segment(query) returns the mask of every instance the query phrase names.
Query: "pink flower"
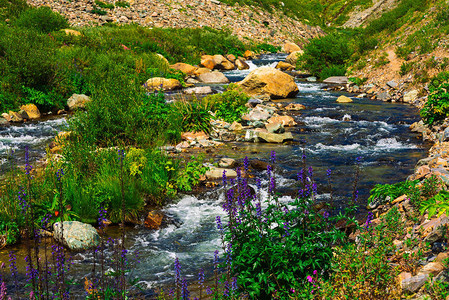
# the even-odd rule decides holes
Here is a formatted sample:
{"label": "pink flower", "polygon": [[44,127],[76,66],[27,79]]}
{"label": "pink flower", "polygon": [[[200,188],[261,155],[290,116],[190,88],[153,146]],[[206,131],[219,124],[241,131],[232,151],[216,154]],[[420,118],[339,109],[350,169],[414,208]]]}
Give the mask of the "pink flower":
{"label": "pink flower", "polygon": [[313,273],[313,275],[316,275],[317,274],[317,270],[314,270]]}
{"label": "pink flower", "polygon": [[311,283],[313,282],[313,280],[312,276],[308,275],[307,277],[307,281]]}

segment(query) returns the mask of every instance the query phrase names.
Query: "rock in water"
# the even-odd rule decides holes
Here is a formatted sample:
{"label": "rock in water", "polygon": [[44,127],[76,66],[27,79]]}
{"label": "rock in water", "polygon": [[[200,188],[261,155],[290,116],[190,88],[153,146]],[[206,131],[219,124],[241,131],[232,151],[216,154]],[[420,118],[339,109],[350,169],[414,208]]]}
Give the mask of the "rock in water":
{"label": "rock in water", "polygon": [[198,76],[199,80],[204,83],[212,84],[229,83],[229,80],[223,73],[214,71],[214,72],[205,73]]}
{"label": "rock in water", "polygon": [[302,51],[302,49],[296,44],[289,41],[286,41],[286,42],[283,47],[283,51],[286,53],[290,53],[289,54],[296,51]]}
{"label": "rock in water", "polygon": [[19,108],[22,110],[26,112],[28,116],[28,118],[32,120],[38,119],[42,116],[41,115],[38,109],[35,104],[26,104],[28,105],[23,105]]}
{"label": "rock in water", "polygon": [[251,96],[263,95],[267,94],[272,99],[283,99],[295,96],[299,91],[298,87],[294,81],[293,77],[283,72],[272,67],[260,67],[250,73],[245,79],[237,84],[242,88],[244,92]]}
{"label": "rock in water", "polygon": [[91,225],[76,221],[63,221],[63,235],[60,234],[62,233],[61,226],[61,222],[58,222],[53,225],[54,233],[54,237],[56,240],[72,250],[79,251],[85,250],[91,248],[98,246],[100,241],[100,237],[97,232],[95,228]]}
{"label": "rock in water", "polygon": [[343,95],[339,97],[338,98],[336,101],[336,102],[341,103],[349,103],[354,101],[350,98],[346,96]]}
{"label": "rock in water", "polygon": [[297,62],[299,56],[303,54],[304,53],[301,49],[300,51],[295,51],[289,54],[285,61],[285,62],[295,66]]}
{"label": "rock in water", "polygon": [[256,134],[259,139],[268,143],[283,143],[284,141],[293,140],[293,136],[291,132],[289,132],[281,134],[272,133],[260,132],[256,132]]}
{"label": "rock in water", "polygon": [[86,104],[92,100],[87,96],[83,94],[73,94],[67,101],[67,105],[71,111],[72,110],[73,110],[81,108],[85,108]]}

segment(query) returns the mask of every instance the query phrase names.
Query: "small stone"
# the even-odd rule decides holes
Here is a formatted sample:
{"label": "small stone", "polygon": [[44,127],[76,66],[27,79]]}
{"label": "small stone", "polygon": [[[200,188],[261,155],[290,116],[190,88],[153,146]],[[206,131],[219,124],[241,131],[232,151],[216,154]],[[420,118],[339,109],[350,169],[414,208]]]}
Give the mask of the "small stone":
{"label": "small stone", "polygon": [[291,103],[285,107],[285,110],[292,111],[297,111],[306,109],[306,107],[304,105],[296,103]]}
{"label": "small stone", "polygon": [[265,125],[266,128],[269,133],[281,133],[285,132],[285,130],[283,124],[278,122],[272,122],[274,123],[269,123]]}
{"label": "small stone", "polygon": [[229,130],[234,131],[239,131],[243,130],[243,128],[242,124],[238,123],[239,122],[234,121],[231,125],[229,129]]}
{"label": "small stone", "polygon": [[293,140],[293,136],[291,132],[289,132],[281,134],[270,133],[260,132],[256,132],[256,134],[259,139],[268,143],[282,143],[289,140]]}
{"label": "small stone", "polygon": [[401,283],[401,285],[402,289],[408,292],[414,293],[418,291],[425,283],[429,278],[429,274],[418,274],[418,275],[408,278],[404,279]]}
{"label": "small stone", "polygon": [[397,85],[397,82],[393,81],[389,81],[385,84],[391,88],[393,88],[397,87],[398,83]]}
{"label": "small stone", "polygon": [[205,176],[207,179],[211,180],[215,180],[222,179],[224,170],[226,173],[226,177],[229,178],[236,178],[237,176],[237,172],[231,169],[219,168],[212,167],[210,170],[206,171]]}
{"label": "small stone", "polygon": [[387,101],[391,99],[391,97],[389,93],[387,92],[382,92],[378,94],[377,94],[376,98],[379,100],[383,101]]}
{"label": "small stone", "polygon": [[288,127],[294,126],[298,124],[293,120],[295,119],[290,116],[279,116],[275,117],[272,117],[267,120],[268,123],[281,123],[283,126]]}
{"label": "small stone", "polygon": [[417,90],[413,90],[408,92],[404,95],[403,100],[403,102],[410,103],[416,100],[418,96],[418,92]]}
{"label": "small stone", "polygon": [[200,86],[202,87],[197,87],[185,89],[183,92],[186,94],[190,95],[193,94],[209,94],[213,93],[213,92],[210,86]]}
{"label": "small stone", "polygon": [[70,110],[74,110],[82,108],[85,108],[86,104],[90,102],[91,100],[89,97],[83,94],[73,94],[67,101],[67,106],[68,106]]}
{"label": "small stone", "polygon": [[441,263],[437,262],[431,262],[423,267],[419,272],[421,274],[430,274],[435,275],[439,274],[443,269],[444,271],[444,267]]}
{"label": "small stone", "polygon": [[151,229],[156,230],[160,229],[161,223],[162,225],[163,216],[161,213],[155,212],[149,212],[146,218],[144,223],[145,227]]}
{"label": "small stone", "polygon": [[330,77],[324,80],[323,79],[323,83],[330,84],[341,85],[345,85],[349,82],[347,77],[345,76],[332,76],[334,77]]}
{"label": "small stone", "polygon": [[354,101],[350,98],[346,96],[342,95],[338,97],[336,101],[338,103],[349,103]]}

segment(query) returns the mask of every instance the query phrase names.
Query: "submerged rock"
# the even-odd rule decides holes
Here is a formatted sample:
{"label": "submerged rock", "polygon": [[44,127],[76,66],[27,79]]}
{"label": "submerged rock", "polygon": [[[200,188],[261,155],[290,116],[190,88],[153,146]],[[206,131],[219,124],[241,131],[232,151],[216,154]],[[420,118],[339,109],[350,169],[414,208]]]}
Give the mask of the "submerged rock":
{"label": "submerged rock", "polygon": [[354,101],[350,98],[346,96],[342,95],[338,97],[336,101],[338,103],[349,103]]}
{"label": "submerged rock", "polygon": [[256,132],[256,134],[259,139],[260,140],[269,143],[283,143],[284,141],[293,140],[293,136],[292,133],[289,132],[281,134],[272,133],[260,132]]}
{"label": "submerged rock", "polygon": [[65,221],[62,223],[63,227],[63,235],[61,228],[61,222],[58,222],[53,225],[54,237],[57,241],[61,243],[70,249],[76,251],[80,251],[89,249],[98,246],[100,241],[100,237],[97,232],[95,228],[91,225],[76,221]]}
{"label": "submerged rock", "polygon": [[150,211],[147,216],[144,223],[145,227],[147,228],[156,230],[160,229],[164,216],[160,213],[152,211]]}
{"label": "submerged rock", "polygon": [[323,79],[323,83],[332,84],[340,85],[344,85],[348,83],[348,78],[345,76],[333,76],[328,78],[324,80]]}

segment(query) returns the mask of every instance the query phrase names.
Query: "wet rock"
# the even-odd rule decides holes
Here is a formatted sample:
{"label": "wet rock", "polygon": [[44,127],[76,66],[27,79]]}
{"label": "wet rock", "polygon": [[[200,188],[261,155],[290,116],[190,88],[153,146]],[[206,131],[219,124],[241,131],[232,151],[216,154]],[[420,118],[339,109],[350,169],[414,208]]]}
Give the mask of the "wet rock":
{"label": "wet rock", "polygon": [[17,113],[18,112],[9,111],[9,115],[11,122],[17,123],[19,122],[23,122],[23,116],[22,118],[21,114]]}
{"label": "wet rock", "polygon": [[290,54],[296,51],[302,51],[302,49],[296,44],[292,42],[288,41],[286,41],[286,42],[282,48],[284,52]]}
{"label": "wet rock", "polygon": [[209,94],[213,93],[213,92],[210,86],[200,86],[202,87],[197,87],[185,89],[183,92],[186,94]]}
{"label": "wet rock", "polygon": [[156,230],[160,229],[164,217],[163,214],[157,212],[151,211],[150,211],[147,216],[145,220],[144,225],[145,227],[151,229]]}
{"label": "wet rock", "polygon": [[275,68],[278,69],[282,70],[283,71],[290,71],[296,68],[292,65],[288,63],[280,61],[280,63],[279,61]]}
{"label": "wet rock", "polygon": [[235,62],[237,58],[236,59],[235,55],[231,54],[227,54],[229,55],[226,55],[226,57],[229,61],[233,63]]}
{"label": "wet rock", "polygon": [[67,101],[67,105],[70,110],[74,110],[78,109],[85,108],[86,104],[92,101],[91,100],[88,96],[87,96],[83,94],[73,94]]}
{"label": "wet rock", "polygon": [[0,125],[2,126],[9,125],[9,121],[6,119],[2,117],[0,117]]}
{"label": "wet rock", "polygon": [[41,117],[41,114],[39,110],[35,104],[26,104],[28,105],[23,105],[19,108],[24,111],[25,111],[29,119],[33,120],[38,119]]}
{"label": "wet rock", "polygon": [[253,122],[254,121],[264,121],[268,119],[269,119],[272,114],[269,111],[258,106],[257,107],[253,109],[248,113],[242,116],[242,120]]}
{"label": "wet rock", "polygon": [[245,79],[237,84],[242,88],[244,92],[251,96],[268,94],[271,99],[281,99],[295,96],[299,91],[298,87],[291,76],[283,72],[271,67],[260,67],[250,73]]}
{"label": "wet rock", "polygon": [[323,83],[329,84],[344,85],[348,84],[348,78],[345,76],[333,76],[328,78],[324,80],[323,79]]}
{"label": "wet rock", "polygon": [[223,56],[221,55],[215,55],[214,54],[213,59],[215,63],[215,69],[224,70],[231,70],[235,69],[235,67],[233,63],[232,63]]}
{"label": "wet rock", "polygon": [[237,172],[231,169],[219,168],[212,167],[210,170],[206,171],[205,176],[207,179],[211,180],[215,180],[222,179],[223,177],[223,172],[226,172],[226,176],[228,179],[231,178],[236,178],[237,176]]}
{"label": "wet rock", "polygon": [[241,59],[237,59],[235,62],[235,64],[239,71],[240,70],[245,70],[250,68],[248,64],[244,61]]}
{"label": "wet rock", "polygon": [[144,83],[145,88],[149,91],[160,90],[164,91],[168,91],[182,88],[181,84],[178,80],[174,79],[170,79],[159,77],[155,77],[147,80],[145,84]]}
{"label": "wet rock", "polygon": [[[80,251],[89,249],[98,246],[100,241],[100,238],[95,228],[91,225],[76,221],[64,221],[61,227],[61,222],[58,222],[53,225],[54,237],[57,241],[61,243],[70,249],[76,251]],[[63,230],[60,228],[63,227]]]}
{"label": "wet rock", "polygon": [[204,83],[213,84],[220,84],[229,83],[229,79],[222,73],[217,71],[213,71],[215,72],[204,73],[198,76],[199,80]]}
{"label": "wet rock", "polygon": [[377,93],[376,98],[379,100],[383,101],[387,101],[391,99],[391,97],[389,93],[387,92],[382,92],[378,94]]}
{"label": "wet rock", "polygon": [[346,96],[342,95],[338,97],[336,101],[338,103],[349,103],[354,101],[350,98]]}
{"label": "wet rock", "polygon": [[245,59],[252,59],[256,57],[255,53],[249,50],[246,50],[243,55]]}
{"label": "wet rock", "polygon": [[313,76],[309,76],[311,77],[308,77],[307,76],[306,81],[311,82],[316,82],[317,81],[317,77]]}
{"label": "wet rock", "polygon": [[211,72],[211,70],[207,68],[198,68],[194,71],[194,75],[197,77],[202,74]]}
{"label": "wet rock", "polygon": [[421,225],[418,229],[423,231],[425,236],[424,241],[429,243],[431,244],[438,241],[443,239],[446,229],[446,227],[449,223],[449,219],[447,216],[443,215],[439,217],[434,219],[433,219],[428,222]]}
{"label": "wet rock", "polygon": [[306,107],[304,105],[296,103],[291,103],[285,107],[285,110],[291,111],[295,111],[304,110]]}
{"label": "wet rock", "polygon": [[11,118],[9,114],[7,113],[2,113],[1,116],[9,122],[11,122]]}
{"label": "wet rock", "polygon": [[250,99],[249,99],[247,103],[252,107],[254,107],[258,105],[258,104],[262,104],[264,102],[260,99],[256,99],[252,98]]}
{"label": "wet rock", "polygon": [[256,134],[259,139],[260,140],[269,143],[282,143],[289,140],[293,140],[293,135],[289,132],[281,134],[270,133],[260,132],[256,132]]}
{"label": "wet rock", "polygon": [[266,121],[269,123],[281,123],[283,126],[288,127],[294,126],[297,125],[297,124],[293,118],[289,116],[275,116],[277,117],[272,117]]}
{"label": "wet rock", "polygon": [[248,142],[258,142],[259,140],[258,135],[257,137],[256,131],[252,130],[247,130],[245,134],[244,140]]}
{"label": "wet rock", "polygon": [[418,274],[418,275],[408,278],[404,279],[401,283],[401,286],[403,290],[408,292],[413,293],[417,292],[425,283],[429,278],[429,275],[425,274]]}
{"label": "wet rock", "polygon": [[299,51],[295,51],[289,54],[285,61],[285,62],[290,64],[294,66],[296,66],[297,61],[299,56],[303,54],[303,51],[301,50]]}
{"label": "wet rock", "polygon": [[272,122],[274,123],[269,123],[265,125],[266,128],[269,133],[284,133],[285,131],[285,129],[282,123],[276,122]]}
{"label": "wet rock", "polygon": [[411,125],[410,126],[410,130],[413,132],[417,132],[421,133],[428,130],[428,129],[422,120],[418,121],[420,122],[416,122]]}
{"label": "wet rock", "polygon": [[251,169],[252,168],[259,171],[263,171],[267,170],[269,163],[256,159],[252,160],[250,162]]}
{"label": "wet rock", "polygon": [[222,158],[221,160],[220,158],[219,164],[218,162],[219,167],[224,168],[234,168],[236,164],[236,161],[234,159],[230,158]]}
{"label": "wet rock", "polygon": [[178,70],[182,72],[187,75],[193,75],[198,68],[188,64],[184,63],[177,63],[173,65],[170,65],[170,68],[173,69]]}

